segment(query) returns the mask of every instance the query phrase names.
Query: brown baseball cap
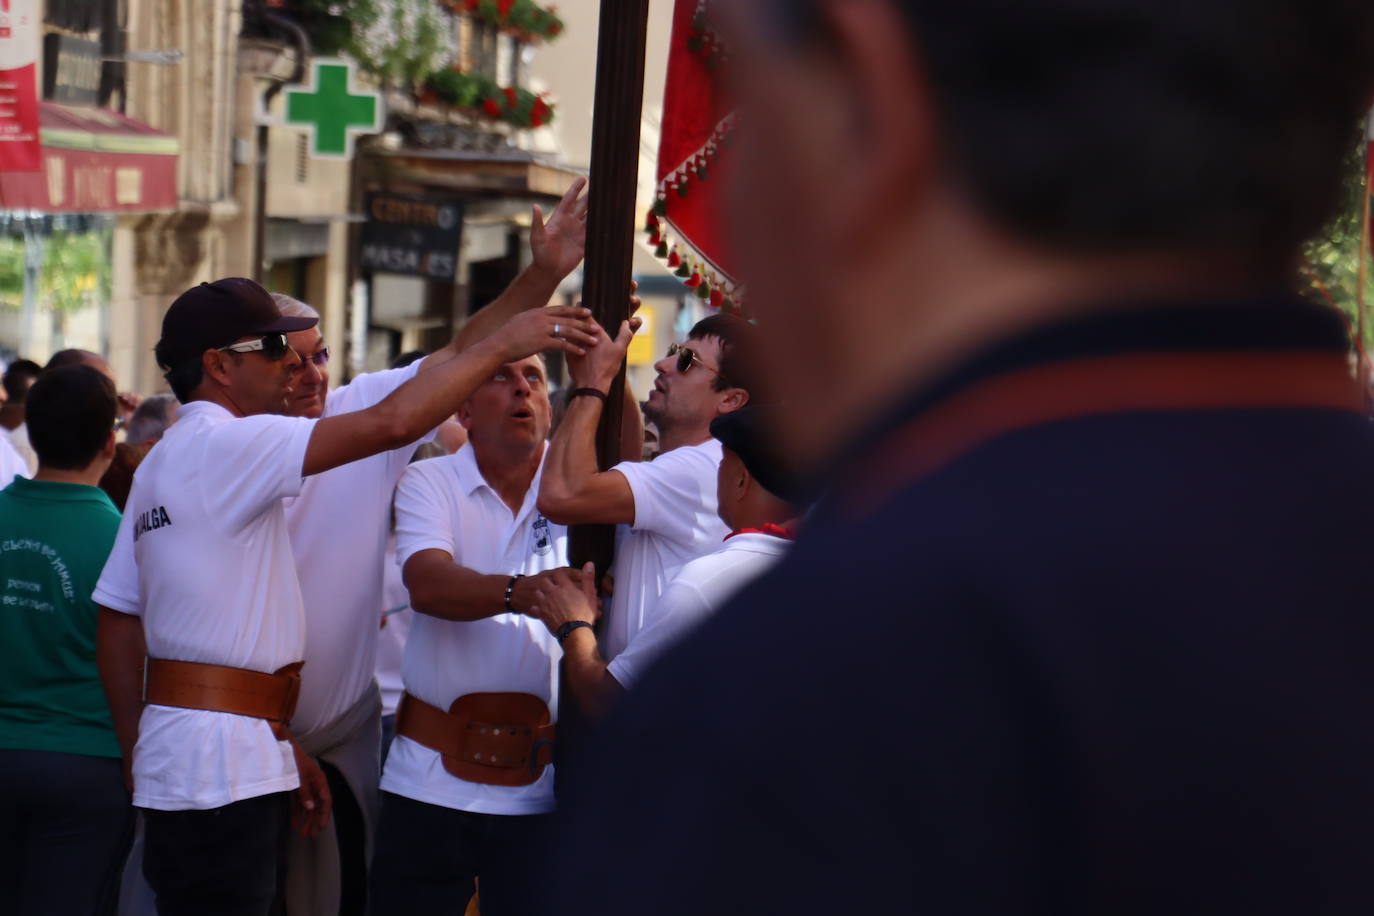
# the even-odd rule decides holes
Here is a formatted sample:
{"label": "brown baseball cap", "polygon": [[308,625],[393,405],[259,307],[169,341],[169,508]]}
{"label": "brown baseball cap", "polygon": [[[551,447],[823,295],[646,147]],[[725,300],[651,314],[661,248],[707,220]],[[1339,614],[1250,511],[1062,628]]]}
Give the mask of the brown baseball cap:
{"label": "brown baseball cap", "polygon": [[244,337],[306,330],[316,325],[319,319],[283,316],[267,290],[249,278],[230,277],[192,287],[180,295],[167,310],[162,323],[161,338],[155,348],[156,359],[165,371],[198,358],[204,351],[229,345]]}

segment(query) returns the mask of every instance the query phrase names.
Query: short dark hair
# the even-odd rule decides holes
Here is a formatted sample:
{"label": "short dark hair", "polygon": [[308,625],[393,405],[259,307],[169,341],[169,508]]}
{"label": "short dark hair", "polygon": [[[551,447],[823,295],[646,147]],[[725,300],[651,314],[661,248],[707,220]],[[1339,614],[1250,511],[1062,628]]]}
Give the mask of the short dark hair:
{"label": "short dark hair", "polygon": [[[945,158],[988,217],[1024,238],[1070,250],[1112,250],[1204,246],[1266,251],[1289,249],[1317,232],[1337,202],[1342,156],[1355,142],[1357,120],[1370,103],[1374,76],[1374,5],[1346,0],[1238,0],[1181,4],[1144,0],[1039,0],[1032,2],[892,0],[909,21],[934,104]],[[813,0],[778,0],[795,26],[811,25]]]}
{"label": "short dark hair", "polygon": [[8,400],[15,403],[24,403],[26,394],[31,384],[42,372],[42,367],[33,361],[21,358],[14,361],[5,370],[2,384]]}
{"label": "short dark hair", "polygon": [[[176,398],[183,404],[188,403],[195,399],[194,392],[201,383],[204,377],[202,361],[202,355],[198,355],[193,359],[187,360],[165,372],[164,377]],[[163,365],[163,355],[155,346],[155,358]]]}
{"label": "short dark hair", "polygon": [[691,340],[714,338],[720,343],[720,374],[715,377],[714,386],[717,391],[736,386],[748,392],[750,404],[768,401],[760,364],[760,333],[757,327],[741,317],[721,312],[704,318],[693,327],[688,335]]}
{"label": "short dark hair", "polygon": [[117,409],[117,397],[114,385],[106,375],[88,366],[77,365],[45,371],[28,392],[26,418],[30,441],[41,466],[62,470],[80,470],[90,465],[107,442],[113,430]]}

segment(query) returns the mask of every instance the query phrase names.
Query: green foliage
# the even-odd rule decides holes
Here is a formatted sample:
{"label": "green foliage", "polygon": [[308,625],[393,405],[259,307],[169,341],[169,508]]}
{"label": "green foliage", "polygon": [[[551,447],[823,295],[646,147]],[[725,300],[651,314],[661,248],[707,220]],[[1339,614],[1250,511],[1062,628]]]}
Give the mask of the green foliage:
{"label": "green foliage", "polygon": [[[1366,192],[1365,171],[1365,145],[1362,130],[1359,142],[1353,146],[1342,165],[1343,180],[1339,210],[1324,230],[1305,247],[1303,271],[1299,284],[1304,293],[1317,302],[1327,303],[1329,299],[1351,318],[1352,328],[1356,326],[1359,279],[1359,267],[1362,232],[1363,196]],[[1365,293],[1366,311],[1366,347],[1374,340],[1374,313],[1369,312],[1374,305],[1374,258],[1368,262]]]}
{"label": "green foliage", "polygon": [[450,0],[450,5],[516,35],[525,41],[552,40],[562,33],[565,24],[552,8],[545,8],[530,0]]}
{"label": "green foliage", "polygon": [[[111,296],[110,273],[107,268],[110,237],[107,230],[79,233],[58,232],[43,238],[44,260],[39,272],[37,299],[40,306],[70,314],[107,299]],[[0,303],[16,308],[22,301],[24,280],[25,241],[21,236],[0,236]]]}
{"label": "green foliage", "polygon": [[434,0],[299,0],[295,12],[310,35],[316,53],[325,56],[349,56],[383,85],[413,87],[442,62],[451,47],[445,21]]}
{"label": "green foliage", "polygon": [[520,128],[539,127],[552,122],[555,113],[553,106],[540,96],[528,90],[499,87],[495,81],[486,75],[449,68],[431,73],[425,81],[425,88],[439,100],[474,115],[504,122]]}

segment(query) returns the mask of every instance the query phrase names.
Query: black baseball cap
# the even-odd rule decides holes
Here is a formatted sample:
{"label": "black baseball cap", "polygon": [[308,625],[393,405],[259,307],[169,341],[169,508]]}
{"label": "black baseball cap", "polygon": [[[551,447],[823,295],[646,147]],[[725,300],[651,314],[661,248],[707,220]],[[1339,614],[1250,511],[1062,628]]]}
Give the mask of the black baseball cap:
{"label": "black baseball cap", "polygon": [[775,406],[758,405],[745,407],[717,417],[710,423],[710,432],[714,438],[740,458],[749,474],[767,491],[783,501],[796,505],[801,491],[794,472],[778,447],[774,426],[779,411]]}
{"label": "black baseball cap", "polygon": [[249,278],[230,277],[192,287],[180,295],[167,310],[162,323],[161,337],[155,349],[158,362],[166,371],[198,358],[204,351],[229,345],[244,337],[305,330],[317,325],[317,318],[283,316],[268,290]]}

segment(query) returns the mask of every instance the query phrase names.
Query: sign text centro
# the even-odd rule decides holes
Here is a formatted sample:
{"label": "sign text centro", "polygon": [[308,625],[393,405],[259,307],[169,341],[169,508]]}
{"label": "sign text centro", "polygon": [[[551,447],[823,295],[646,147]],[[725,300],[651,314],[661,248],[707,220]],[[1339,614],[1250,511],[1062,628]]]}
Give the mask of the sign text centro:
{"label": "sign text centro", "polygon": [[375,191],[366,196],[367,221],[362,228],[360,266],[363,271],[414,275],[436,280],[452,281],[455,275],[463,218],[463,204],[459,201]]}

